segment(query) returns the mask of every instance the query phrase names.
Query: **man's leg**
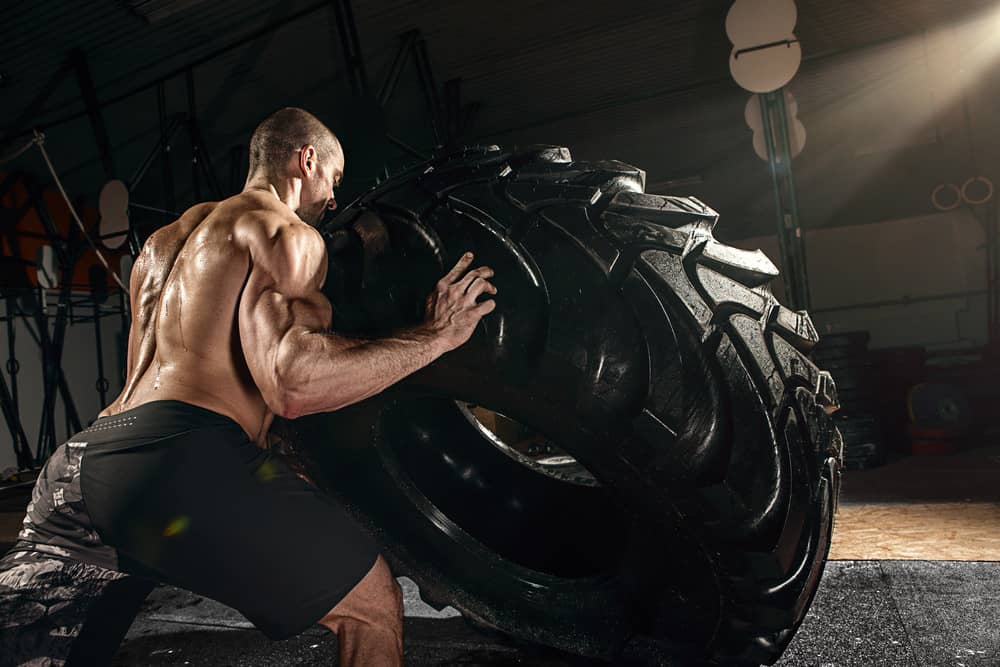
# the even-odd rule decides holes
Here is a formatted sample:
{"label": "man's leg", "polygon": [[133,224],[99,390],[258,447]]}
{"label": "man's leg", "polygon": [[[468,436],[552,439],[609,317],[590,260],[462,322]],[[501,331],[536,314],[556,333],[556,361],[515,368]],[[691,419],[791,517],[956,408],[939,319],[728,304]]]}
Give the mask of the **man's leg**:
{"label": "man's leg", "polygon": [[318,622],[338,635],[341,667],[365,666],[378,667],[398,667],[402,665],[403,648],[402,641],[402,629],[403,607],[401,590],[384,559],[379,554],[374,565],[361,581],[331,610]]}

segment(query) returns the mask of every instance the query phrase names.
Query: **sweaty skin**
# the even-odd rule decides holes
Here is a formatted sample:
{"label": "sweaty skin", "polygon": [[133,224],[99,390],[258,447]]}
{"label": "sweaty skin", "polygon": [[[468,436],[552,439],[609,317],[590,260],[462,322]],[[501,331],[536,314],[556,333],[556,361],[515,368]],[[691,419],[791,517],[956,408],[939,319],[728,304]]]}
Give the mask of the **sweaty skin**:
{"label": "sweaty skin", "polygon": [[312,413],[334,410],[375,394],[468,340],[479,319],[494,308],[494,301],[475,302],[480,293],[496,294],[489,266],[466,271],[473,260],[468,252],[438,284],[427,300],[427,319],[421,325],[378,340],[345,339],[330,332],[332,308],[320,290],[327,270],[326,248],[319,233],[270,192],[249,189],[227,200],[195,205],[173,223],[156,231],[146,242],[133,268],[130,283],[132,317],[127,358],[127,378],[121,394],[98,415],[113,415],[149,401],[169,399],[191,403],[227,416],[239,423],[252,441],[262,446],[275,413],[290,418]]}

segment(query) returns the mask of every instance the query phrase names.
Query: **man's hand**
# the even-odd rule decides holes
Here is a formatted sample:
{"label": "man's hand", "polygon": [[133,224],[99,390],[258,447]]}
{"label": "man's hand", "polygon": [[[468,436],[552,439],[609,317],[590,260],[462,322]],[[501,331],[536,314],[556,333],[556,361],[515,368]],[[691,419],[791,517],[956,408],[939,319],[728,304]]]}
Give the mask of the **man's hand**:
{"label": "man's hand", "polygon": [[425,326],[440,338],[447,351],[464,344],[471,336],[480,319],[495,309],[495,301],[489,299],[479,302],[475,299],[485,293],[496,295],[497,291],[496,287],[488,281],[495,273],[490,267],[484,266],[466,272],[473,259],[473,254],[467,251],[447,274],[439,280],[434,291],[427,297],[426,304]]}

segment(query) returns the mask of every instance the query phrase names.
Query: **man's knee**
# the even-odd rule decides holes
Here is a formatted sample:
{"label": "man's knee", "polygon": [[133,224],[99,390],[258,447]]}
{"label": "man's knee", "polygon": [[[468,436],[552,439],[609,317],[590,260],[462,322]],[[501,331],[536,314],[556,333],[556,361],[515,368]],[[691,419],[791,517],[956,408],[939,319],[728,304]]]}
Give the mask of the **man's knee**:
{"label": "man's knee", "polygon": [[403,602],[401,589],[385,560],[379,555],[371,569],[347,595],[321,620],[322,624],[329,626],[338,625],[346,619],[379,625],[401,622]]}
{"label": "man's knee", "polygon": [[371,587],[376,592],[376,596],[382,598],[382,602],[380,606],[388,610],[397,611],[402,614],[403,600],[401,587],[386,562],[380,554],[366,577],[372,577]]}

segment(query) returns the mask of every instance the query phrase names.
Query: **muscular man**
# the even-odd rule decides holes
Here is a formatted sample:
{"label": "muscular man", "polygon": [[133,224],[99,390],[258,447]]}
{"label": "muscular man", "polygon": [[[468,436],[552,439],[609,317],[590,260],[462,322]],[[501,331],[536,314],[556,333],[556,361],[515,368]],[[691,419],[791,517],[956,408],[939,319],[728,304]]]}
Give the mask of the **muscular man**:
{"label": "muscular man", "polygon": [[427,301],[424,323],[379,340],[347,339],[330,332],[331,306],[321,293],[327,265],[324,241],[314,227],[327,209],[336,207],[332,192],[343,176],[344,158],[335,135],[310,113],[287,107],[264,119],[251,138],[249,175],[243,192],[223,201],[197,205],[147,239],[131,276],[132,321],[125,388],[91,427],[75,435],[49,459],[39,478],[18,543],[5,559],[4,570],[31,554],[74,559],[107,570],[137,575],[185,588],[237,608],[271,638],[289,637],[318,622],[338,634],[342,665],[399,665],[402,659],[402,607],[399,586],[372,541],[338,506],[261,448],[274,415],[292,418],[340,408],[374,395],[467,340],[495,302],[476,298],[496,293],[488,266],[469,270],[473,258],[468,252],[439,282]]}

